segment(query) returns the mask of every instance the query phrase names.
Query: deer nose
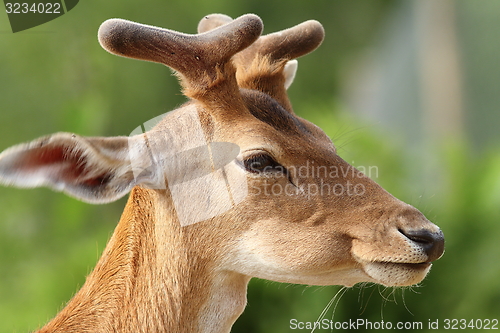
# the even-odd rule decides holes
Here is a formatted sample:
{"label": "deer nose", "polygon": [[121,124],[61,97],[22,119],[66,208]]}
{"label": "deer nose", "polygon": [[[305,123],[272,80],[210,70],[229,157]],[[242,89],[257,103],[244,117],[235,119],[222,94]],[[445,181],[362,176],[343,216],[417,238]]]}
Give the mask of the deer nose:
{"label": "deer nose", "polygon": [[428,257],[428,263],[439,259],[444,252],[444,235],[441,230],[435,231],[430,231],[426,229],[412,230],[404,230],[400,229],[399,231],[406,237],[414,243],[421,247],[424,250]]}

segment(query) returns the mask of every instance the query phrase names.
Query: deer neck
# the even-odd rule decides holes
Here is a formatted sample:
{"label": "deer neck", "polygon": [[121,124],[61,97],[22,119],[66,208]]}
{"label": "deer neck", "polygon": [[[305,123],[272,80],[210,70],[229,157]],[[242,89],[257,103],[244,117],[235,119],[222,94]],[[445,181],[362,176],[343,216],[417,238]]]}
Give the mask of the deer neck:
{"label": "deer neck", "polygon": [[198,253],[193,247],[194,242],[184,229],[172,216],[171,205],[166,194],[136,187],[131,193],[122,217],[101,258],[81,289],[60,313],[39,332],[132,332],[136,333],[143,332],[229,332],[233,323],[244,309],[246,302],[246,288],[250,278],[233,272],[217,270],[213,261]]}

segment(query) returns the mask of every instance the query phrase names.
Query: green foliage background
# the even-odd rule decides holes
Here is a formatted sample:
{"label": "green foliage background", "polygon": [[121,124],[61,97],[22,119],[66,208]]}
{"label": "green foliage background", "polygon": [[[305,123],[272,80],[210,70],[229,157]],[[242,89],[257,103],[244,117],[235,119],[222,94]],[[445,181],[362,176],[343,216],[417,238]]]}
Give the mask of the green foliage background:
{"label": "green foliage background", "polygon": [[[99,26],[107,18],[118,17],[194,34],[199,19],[208,13],[221,12],[235,17],[251,11],[262,17],[266,33],[284,29],[308,19],[317,19],[325,25],[326,39],[320,49],[300,60],[299,73],[289,93],[297,113],[319,125],[332,137],[344,159],[357,165],[375,165],[380,173],[376,180],[394,195],[418,208],[443,229],[446,237],[446,255],[435,264],[429,277],[417,287],[396,289],[365,285],[348,289],[325,315],[339,322],[363,318],[372,321],[422,321],[426,327],[428,320],[500,318],[500,145],[495,141],[482,145],[472,144],[466,135],[427,146],[426,155],[410,150],[398,132],[353,115],[341,99],[341,89],[348,65],[375,41],[388,16],[399,5],[399,1],[326,0],[252,1],[223,0],[121,1],[98,2],[86,0],[62,17],[39,27],[16,34],[11,34],[6,14],[0,13],[0,150],[53,132],[64,131],[90,136],[126,135],[140,124],[184,102],[175,79],[165,66],[115,57],[102,50],[95,35]],[[41,326],[56,313],[83,283],[99,257],[120,216],[125,199],[105,206],[88,205],[46,189],[25,190],[1,187],[0,192],[0,332],[27,332]],[[290,332],[289,322],[293,317],[300,321],[315,321],[340,288],[336,287],[311,287],[252,280],[249,289],[249,305],[232,332]],[[467,86],[470,100],[493,104],[489,127],[498,128],[498,110],[488,96],[498,94],[498,87]],[[489,65],[482,71],[499,73],[498,55],[491,51]],[[429,172],[422,172],[424,158],[433,160],[435,167]],[[498,31],[477,37],[490,39],[492,44],[498,43]],[[417,190],[431,182],[430,191]],[[500,14],[500,7],[492,5],[490,9]],[[463,1],[457,1],[463,10],[468,5]],[[467,109],[470,118],[474,110]]]}

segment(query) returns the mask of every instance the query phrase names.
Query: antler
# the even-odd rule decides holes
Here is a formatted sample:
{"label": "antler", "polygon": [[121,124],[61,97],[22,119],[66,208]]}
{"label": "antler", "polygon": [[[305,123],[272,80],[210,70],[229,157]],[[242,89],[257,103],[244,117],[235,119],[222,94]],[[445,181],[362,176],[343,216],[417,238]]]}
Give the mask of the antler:
{"label": "antler", "polygon": [[[209,104],[230,102],[234,109],[236,100],[240,98],[239,92],[235,77],[235,69],[229,60],[233,55],[251,45],[261,34],[263,26],[259,16],[248,14],[240,17],[229,23],[207,32],[194,35],[185,34],[174,31],[146,25],[120,19],[113,19],[105,21],[99,29],[98,37],[102,47],[111,53],[126,57],[160,63],[164,64],[178,72],[187,96],[194,98]],[[215,93],[218,98],[213,98]]]}
{"label": "antler", "polygon": [[[234,56],[233,60],[237,68],[237,78],[239,86],[243,88],[256,89],[266,93],[278,100],[288,111],[293,112],[288,97],[286,93],[284,69],[288,61],[292,60],[311,52],[317,48],[322,42],[324,37],[324,30],[321,24],[314,20],[310,20],[285,30],[260,37],[256,42]],[[223,26],[231,24],[234,21],[228,16],[220,14],[213,14],[203,18],[198,25],[198,32],[202,33]]]}

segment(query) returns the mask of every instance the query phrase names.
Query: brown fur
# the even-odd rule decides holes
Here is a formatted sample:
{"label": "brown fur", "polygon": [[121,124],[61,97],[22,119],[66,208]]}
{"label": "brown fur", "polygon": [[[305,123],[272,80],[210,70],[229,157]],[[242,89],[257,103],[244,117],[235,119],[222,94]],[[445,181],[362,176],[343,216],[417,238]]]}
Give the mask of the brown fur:
{"label": "brown fur", "polygon": [[[252,14],[232,20],[226,16],[210,15],[200,23],[200,35],[189,35],[121,20],[106,21],[99,31],[100,44],[114,54],[163,63],[178,71],[185,94],[193,100],[167,116],[148,132],[127,138],[85,138],[63,133],[12,148],[0,154],[0,183],[30,187],[46,185],[91,202],[108,202],[122,196],[134,185],[121,219],[101,258],[81,289],[58,315],[38,332],[77,332],[81,333],[138,332],[228,332],[245,307],[247,284],[252,276],[281,282],[323,285],[339,284],[350,286],[359,282],[374,282],[389,286],[411,285],[420,282],[444,250],[444,239],[440,230],[413,207],[398,200],[338,156],[335,147],[326,134],[313,124],[294,115],[286,92],[284,68],[288,61],[312,51],[321,43],[324,31],[318,22],[308,21],[285,31],[260,37],[263,22]],[[176,164],[175,154],[199,148],[200,143],[229,143],[240,148],[239,155],[227,164],[216,168],[212,153],[209,161],[190,155],[191,159]],[[198,181],[191,191],[181,193],[181,206],[176,206],[174,191],[177,179],[168,176],[170,158],[179,172],[178,178],[203,169],[222,182]],[[199,217],[205,213],[192,202],[212,208],[228,198],[231,205],[209,218],[195,219],[194,223],[182,225],[180,208]],[[273,172],[256,172],[244,163],[263,155],[272,166],[286,169]],[[316,166],[336,170],[337,174],[300,174],[301,167],[311,172]],[[336,188],[348,189],[351,184],[363,188],[362,194],[331,192]],[[248,184],[248,193],[238,201],[239,191]],[[288,189],[292,192],[266,193],[272,188]],[[312,195],[311,188],[323,191]]]}

